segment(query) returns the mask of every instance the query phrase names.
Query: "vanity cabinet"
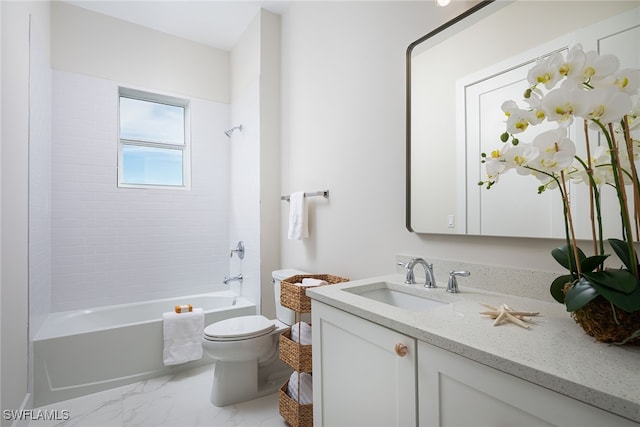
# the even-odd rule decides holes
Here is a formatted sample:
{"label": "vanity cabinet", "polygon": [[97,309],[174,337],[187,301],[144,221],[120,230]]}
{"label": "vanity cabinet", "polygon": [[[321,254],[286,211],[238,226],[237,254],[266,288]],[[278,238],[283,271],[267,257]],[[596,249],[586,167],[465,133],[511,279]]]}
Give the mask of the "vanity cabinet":
{"label": "vanity cabinet", "polygon": [[320,302],[313,300],[313,318],[314,426],[405,426],[440,427],[561,426],[599,427],[606,426],[639,426],[634,422],[424,342]]}
{"label": "vanity cabinet", "polygon": [[313,372],[314,426],[385,426],[413,426],[417,425],[416,345],[416,340],[389,329],[313,300],[312,316],[313,334]]}
{"label": "vanity cabinet", "polygon": [[429,344],[418,341],[418,366],[419,426],[441,426],[577,426],[583,427],[622,426],[639,426],[636,423],[508,374]]}

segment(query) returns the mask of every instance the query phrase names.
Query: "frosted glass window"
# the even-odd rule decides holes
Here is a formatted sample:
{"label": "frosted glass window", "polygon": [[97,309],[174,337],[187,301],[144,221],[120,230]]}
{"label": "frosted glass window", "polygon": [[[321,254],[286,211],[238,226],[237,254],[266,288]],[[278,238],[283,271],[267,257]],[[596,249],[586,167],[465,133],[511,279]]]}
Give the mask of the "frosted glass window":
{"label": "frosted glass window", "polygon": [[118,182],[120,187],[188,188],[190,165],[189,147],[188,104],[186,100],[128,89],[121,88],[119,99],[119,147]]}

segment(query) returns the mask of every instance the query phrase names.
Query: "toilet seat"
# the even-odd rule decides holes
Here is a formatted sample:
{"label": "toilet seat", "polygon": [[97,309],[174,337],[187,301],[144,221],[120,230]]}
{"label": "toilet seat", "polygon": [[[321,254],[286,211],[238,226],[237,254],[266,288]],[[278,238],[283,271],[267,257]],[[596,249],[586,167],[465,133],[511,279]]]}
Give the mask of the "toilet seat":
{"label": "toilet seat", "polygon": [[270,333],[276,329],[274,322],[261,315],[252,315],[227,319],[213,323],[204,329],[204,339],[211,341],[232,341],[245,340],[261,336]]}

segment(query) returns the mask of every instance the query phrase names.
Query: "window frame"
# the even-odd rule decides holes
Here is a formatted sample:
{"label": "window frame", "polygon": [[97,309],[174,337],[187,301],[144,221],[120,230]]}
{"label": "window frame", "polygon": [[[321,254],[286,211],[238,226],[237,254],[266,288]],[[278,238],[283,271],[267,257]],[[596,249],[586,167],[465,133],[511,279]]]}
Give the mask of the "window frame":
{"label": "window frame", "polygon": [[[190,101],[186,99],[124,87],[118,87],[117,102],[117,124],[118,146],[117,173],[117,188],[124,188],[155,189],[172,190],[191,190],[191,150]],[[121,138],[121,120],[120,101],[122,97],[131,99],[179,107],[184,109],[184,144],[181,145],[173,143]],[[177,150],[182,151],[182,185],[158,184],[128,183],[124,181],[124,167],[123,146],[133,146]]]}

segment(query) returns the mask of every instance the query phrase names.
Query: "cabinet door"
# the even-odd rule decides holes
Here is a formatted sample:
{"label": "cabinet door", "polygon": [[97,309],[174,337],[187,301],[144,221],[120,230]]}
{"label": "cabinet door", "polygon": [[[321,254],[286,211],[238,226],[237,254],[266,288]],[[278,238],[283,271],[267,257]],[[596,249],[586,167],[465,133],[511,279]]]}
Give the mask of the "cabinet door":
{"label": "cabinet door", "polygon": [[582,427],[625,426],[638,426],[635,423],[558,393],[428,344],[419,341],[418,350],[419,426],[481,427],[546,426],[578,426]]}
{"label": "cabinet door", "polygon": [[[341,426],[384,426],[416,426],[416,341],[399,333],[313,300],[312,316],[313,320],[313,371],[314,425],[334,427]],[[398,344],[404,349],[396,350]]]}

